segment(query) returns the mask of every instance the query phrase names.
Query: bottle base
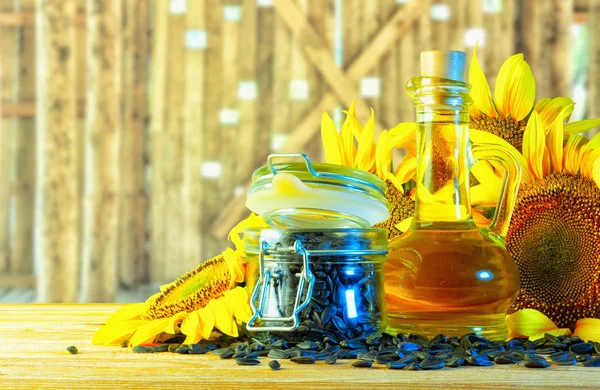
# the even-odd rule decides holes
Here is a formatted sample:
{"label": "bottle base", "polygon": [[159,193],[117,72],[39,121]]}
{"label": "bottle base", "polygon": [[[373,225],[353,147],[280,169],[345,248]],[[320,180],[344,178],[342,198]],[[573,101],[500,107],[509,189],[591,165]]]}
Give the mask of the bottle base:
{"label": "bottle base", "polygon": [[506,325],[505,314],[489,314],[483,315],[477,314],[470,315],[462,313],[428,313],[432,316],[401,314],[388,314],[388,323],[387,332],[393,334],[399,333],[410,334],[410,333],[419,334],[431,338],[439,334],[443,334],[449,337],[454,336],[460,337],[469,333],[474,333],[485,337],[489,340],[506,340],[508,336],[508,329]]}

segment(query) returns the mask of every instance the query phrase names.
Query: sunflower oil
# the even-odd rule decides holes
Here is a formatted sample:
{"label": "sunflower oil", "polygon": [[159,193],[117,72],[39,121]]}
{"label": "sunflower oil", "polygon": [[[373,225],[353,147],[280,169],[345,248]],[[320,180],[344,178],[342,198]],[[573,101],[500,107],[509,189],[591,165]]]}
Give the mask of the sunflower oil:
{"label": "sunflower oil", "polygon": [[[389,255],[384,267],[384,279],[389,316],[388,330],[395,332],[417,333],[432,337],[439,333],[458,336],[474,332],[495,340],[508,336],[505,320],[506,312],[519,292],[519,276],[517,266],[503,245],[520,180],[520,167],[508,150],[501,146],[471,143],[469,136],[469,85],[463,81],[465,53],[434,51],[421,53],[421,71],[424,76],[411,79],[407,86],[417,110],[417,158],[415,212],[412,224],[407,232],[388,243]],[[505,184],[500,191],[495,216],[486,228],[480,229],[475,225],[471,205],[469,179],[470,169],[477,160],[492,160],[505,171]]]}

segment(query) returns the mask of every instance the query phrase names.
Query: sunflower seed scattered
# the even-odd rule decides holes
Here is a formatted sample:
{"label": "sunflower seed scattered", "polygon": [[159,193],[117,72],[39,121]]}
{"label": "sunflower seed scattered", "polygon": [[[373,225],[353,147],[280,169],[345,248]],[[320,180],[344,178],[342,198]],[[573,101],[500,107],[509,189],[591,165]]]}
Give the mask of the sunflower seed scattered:
{"label": "sunflower seed scattered", "polygon": [[71,354],[78,354],[78,350],[77,347],[76,347],[72,345],[72,346],[67,347],[67,351]]}
{"label": "sunflower seed scattered", "polygon": [[298,356],[300,357],[296,357],[289,359],[293,362],[299,364],[313,364],[317,361],[316,360],[313,356]]}
{"label": "sunflower seed scattered", "polygon": [[271,360],[268,364],[271,369],[274,370],[279,370],[281,366],[279,362],[276,360]]}
{"label": "sunflower seed scattered", "polygon": [[244,357],[240,357],[235,359],[236,364],[246,366],[252,366],[260,364],[260,361],[257,359],[249,359]]}
{"label": "sunflower seed scattered", "polygon": [[372,361],[363,360],[359,360],[355,362],[354,361],[351,365],[354,367],[363,368],[368,368],[372,367]]}
{"label": "sunflower seed scattered", "polygon": [[154,351],[151,347],[138,345],[133,348],[133,352],[136,353],[153,353]]}
{"label": "sunflower seed scattered", "polygon": [[576,354],[587,354],[593,351],[594,347],[593,344],[589,343],[580,343],[572,345],[571,345],[569,349],[570,351]]}

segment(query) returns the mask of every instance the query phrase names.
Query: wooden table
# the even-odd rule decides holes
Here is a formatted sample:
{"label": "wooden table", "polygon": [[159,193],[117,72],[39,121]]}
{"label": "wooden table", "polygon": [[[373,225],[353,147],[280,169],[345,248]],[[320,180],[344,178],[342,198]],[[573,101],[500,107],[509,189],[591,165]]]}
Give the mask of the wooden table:
{"label": "wooden table", "polygon": [[[259,366],[249,367],[238,366],[231,360],[220,360],[213,355],[184,355],[168,353],[136,354],[127,349],[91,345],[92,334],[119,305],[0,305],[0,388],[138,388],[161,387],[213,388],[306,389],[329,388],[358,388],[362,389],[381,388],[463,387],[470,388],[600,388],[600,368],[554,367],[543,369],[530,369],[515,366],[473,367],[416,372],[387,370],[382,366],[366,369],[352,368],[345,360],[331,367],[320,361],[313,365],[298,365],[288,361],[281,361],[281,371],[272,371],[265,362]],[[72,356],[65,350],[68,345],[76,345],[80,353]]]}

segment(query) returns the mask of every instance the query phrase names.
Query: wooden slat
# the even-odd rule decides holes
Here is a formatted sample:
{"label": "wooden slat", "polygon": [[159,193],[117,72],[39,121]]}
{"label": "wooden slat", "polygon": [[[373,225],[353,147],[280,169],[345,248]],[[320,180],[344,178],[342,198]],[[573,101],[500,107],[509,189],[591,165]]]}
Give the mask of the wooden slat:
{"label": "wooden slat", "polygon": [[[257,72],[258,92],[258,108],[257,125],[259,129],[256,134],[255,143],[255,147],[257,151],[254,157],[253,166],[259,166],[265,163],[265,154],[259,151],[266,150],[270,150],[271,138],[274,130],[273,121],[275,113],[273,109],[274,83],[274,60],[275,54],[274,50],[275,42],[275,11],[273,7],[260,7],[257,11],[257,19],[258,35],[257,40],[262,43],[257,46],[257,69],[261,70]],[[238,172],[238,179],[244,181],[248,178],[241,178],[242,174]]]}
{"label": "wooden slat", "polygon": [[[245,55],[255,56],[255,53],[250,54],[240,41],[240,26],[241,20],[227,20],[223,17],[221,46],[222,64],[222,80],[221,109],[237,110],[241,123],[247,121],[241,115],[238,97],[238,85],[240,78],[241,62],[245,62]],[[219,190],[222,201],[228,201],[232,196],[236,180],[236,167],[238,162],[237,155],[244,155],[247,151],[242,151],[240,147],[246,148],[251,147],[238,143],[241,132],[240,123],[220,125],[220,147],[219,158],[221,165],[221,176],[219,180]],[[239,1],[228,1],[227,6],[236,7],[241,6]],[[247,18],[242,12],[241,18]]]}
{"label": "wooden slat", "polygon": [[38,203],[36,223],[36,242],[39,258],[38,299],[43,302],[72,302],[76,300],[77,290],[79,256],[78,252],[79,228],[79,203],[80,199],[76,177],[78,172],[77,131],[75,115],[75,60],[73,55],[75,48],[75,10],[73,2],[56,0],[37,3],[37,77],[37,115],[38,153],[40,171],[36,188]]}
{"label": "wooden slat", "polygon": [[484,71],[491,89],[495,84],[497,75],[502,63],[507,59],[504,56],[503,44],[502,43],[505,38],[506,31],[503,31],[502,21],[503,17],[502,13],[498,12],[488,12],[483,14],[483,20],[486,30],[486,45],[482,48],[486,58]]}
{"label": "wooden slat", "polygon": [[[382,27],[371,43],[349,67],[346,76],[355,83],[372,68],[397,40],[405,34],[407,30],[411,28],[413,21],[428,10],[429,0],[424,0],[420,2],[412,2],[395,12],[386,25]],[[333,92],[324,95],[318,104],[304,116],[302,120],[291,133],[287,141],[279,151],[283,152],[290,152],[300,150],[318,131],[322,112],[330,109],[337,102]],[[245,196],[238,196],[227,205],[221,208],[221,213],[211,226],[216,237],[225,237],[230,228],[236,224],[248,212],[244,204]]]}
{"label": "wooden slat", "polygon": [[[0,14],[0,26],[35,26],[36,22],[36,18],[35,13],[30,11],[16,12],[10,12],[2,11]],[[75,19],[75,23],[79,25],[85,25],[85,14],[81,13],[77,13]]]}
{"label": "wooden slat", "polygon": [[[483,2],[480,0],[468,0],[466,18],[466,28],[482,28],[485,32],[483,7]],[[484,70],[486,69],[486,50],[494,50],[494,43],[486,39],[485,45],[480,45],[481,49],[477,51],[477,57],[478,61]],[[472,49],[467,49],[467,56],[470,60],[472,56]]]}
{"label": "wooden slat", "polygon": [[[525,59],[529,64],[534,76],[537,78],[540,73],[540,69],[543,65],[541,63],[541,41],[543,37],[541,22],[543,4],[544,0],[532,0],[524,2],[519,2],[520,6],[520,26],[521,46],[519,51],[523,52]],[[535,86],[539,88],[540,84],[547,84],[539,81]],[[535,93],[538,100],[540,97],[539,93]]]}
{"label": "wooden slat", "polygon": [[[204,102],[204,122],[205,136],[203,144],[204,161],[219,161],[221,156],[221,126],[219,118],[219,114],[222,107],[222,87],[223,75],[222,68],[223,64],[222,57],[222,45],[223,9],[219,0],[205,0],[205,12],[207,36],[207,42],[204,80],[205,90],[210,92]],[[222,196],[218,186],[218,180],[211,178],[203,178],[203,227],[209,226],[223,206]],[[223,242],[214,238],[211,229],[205,229],[204,234],[205,242],[203,258],[209,258],[222,252],[224,248]]]}
{"label": "wooden slat", "polygon": [[551,66],[552,72],[552,92],[551,96],[570,96],[572,89],[572,68],[571,64],[572,60],[571,49],[573,45],[571,31],[574,4],[573,0],[553,0],[554,30],[554,38],[551,44],[550,49],[552,56]]}
{"label": "wooden slat", "polygon": [[[398,60],[399,56],[398,51],[398,45],[393,45],[389,52],[382,57],[380,66],[381,86],[381,96],[379,108],[379,114],[388,127],[392,127],[398,123],[399,105],[400,96],[404,92],[398,88],[398,83],[399,69],[402,63]],[[395,0],[380,0],[379,7],[379,24],[384,25],[392,14],[396,6]]]}
{"label": "wooden slat", "polygon": [[449,34],[448,49],[464,51],[465,47],[465,37],[466,17],[468,0],[451,0],[447,3],[451,6],[451,12],[449,24]]}
{"label": "wooden slat", "polygon": [[118,0],[105,3],[101,0],[88,0],[86,4],[88,13],[87,22],[87,112],[85,129],[86,145],[86,177],[84,193],[84,246],[82,264],[81,299],[85,302],[112,302],[116,297],[118,282],[117,260],[118,256],[118,202],[121,165],[119,157],[119,140],[121,136],[121,60],[122,2]]}
{"label": "wooden slat", "polygon": [[[379,16],[380,0],[363,0],[361,4],[360,19],[361,17],[360,30],[360,50],[364,50],[368,45],[374,35],[377,31],[379,26]],[[370,97],[364,99],[368,109],[366,110],[357,110],[357,117],[361,123],[366,123],[370,116],[372,107],[376,114],[381,114],[380,110],[381,96],[376,97]],[[367,76],[372,77],[379,78],[380,84],[380,94],[381,92],[382,77],[380,66],[375,66],[368,72]],[[384,114],[375,116],[383,125],[379,130],[388,129]],[[382,55],[382,60],[386,57]]]}
{"label": "wooden slat", "polygon": [[[449,19],[444,20],[442,19],[436,19],[432,18],[432,28],[435,33],[433,36],[433,42],[435,49],[442,50],[447,50],[450,44],[450,38],[453,33],[450,28],[450,21],[454,16],[454,9],[451,9]],[[440,6],[449,5],[447,1],[437,0],[432,5],[432,9],[436,6]]]}
{"label": "wooden slat", "polygon": [[516,0],[503,0],[502,25],[501,29],[503,33],[502,46],[502,56],[505,60],[515,53],[515,36],[516,22],[515,24],[516,16],[515,14],[516,10]]}
{"label": "wooden slat", "polygon": [[[10,235],[10,213],[11,183],[12,177],[11,172],[13,156],[12,143],[15,123],[15,119],[5,119],[0,116],[0,183],[5,183],[0,189],[0,272],[9,271],[11,250]],[[16,99],[15,88],[16,72],[17,68],[16,64],[18,43],[17,29],[0,26],[0,113],[4,108],[7,102],[12,102]],[[12,10],[14,4],[0,4],[0,11]]]}
{"label": "wooden slat", "polygon": [[[169,353],[137,354],[126,348],[91,345],[93,335],[112,313],[123,305],[0,305],[0,355],[2,384],[14,388],[92,388],[99,389],[132,388],[159,388],[178,389],[201,388],[236,389],[312,389],[394,389],[439,387],[448,388],[480,389],[489,388],[598,389],[598,369],[575,366],[552,366],[539,371],[513,364],[488,367],[463,367],[456,369],[409,371],[389,371],[382,365],[374,364],[372,369],[357,369],[351,366],[352,360],[339,360],[334,366],[320,362],[310,365],[299,365],[288,360],[280,360],[281,371],[272,371],[267,366],[268,358],[262,358],[258,367],[240,367],[231,359],[221,359],[214,354],[188,355]],[[65,348],[74,344],[80,352],[76,355],[69,355]]]}
{"label": "wooden slat", "polygon": [[165,207],[166,215],[165,220],[166,228],[164,237],[165,245],[163,276],[164,281],[173,280],[186,271],[182,262],[182,247],[180,241],[183,234],[183,220],[184,216],[183,203],[183,185],[184,157],[183,153],[184,143],[184,108],[186,80],[185,75],[185,44],[186,14],[170,14],[167,37],[168,42],[167,57],[166,121],[166,146],[164,179],[166,185],[164,189],[166,202]]}
{"label": "wooden slat", "polygon": [[[203,261],[204,238],[202,232],[202,218],[204,210],[202,206],[203,198],[203,181],[199,180],[198,173],[203,160],[203,141],[206,132],[202,129],[204,116],[204,102],[207,97],[207,92],[204,87],[205,81],[205,50],[187,48],[185,58],[185,76],[187,81],[185,93],[184,112],[184,145],[183,210],[185,210],[183,221],[183,235],[181,240],[183,256],[182,261],[184,269],[192,269]],[[205,30],[206,26],[205,5],[204,0],[189,2],[186,18],[186,27],[188,31],[192,29]]]}
{"label": "wooden slat", "polygon": [[[31,103],[17,102],[15,103],[5,103],[0,106],[0,117],[8,118],[13,117],[34,117],[37,111],[37,107],[36,103]],[[76,106],[76,115],[79,117],[83,117],[85,113],[85,103],[78,103]]]}
{"label": "wooden slat", "polygon": [[119,281],[126,286],[132,286],[138,283],[147,281],[148,268],[146,250],[146,217],[148,202],[145,189],[145,159],[147,106],[146,102],[148,69],[147,60],[149,54],[148,39],[148,2],[144,0],[124,1],[123,19],[122,96],[122,104],[123,110],[120,153],[121,169],[119,207]]}
{"label": "wooden slat", "polygon": [[[257,143],[257,135],[260,131],[264,131],[258,121],[258,110],[257,99],[238,99],[239,112],[241,120],[235,145],[236,149],[236,164],[235,171],[232,177],[235,187],[247,180],[246,174],[249,167],[255,168],[255,159],[258,151],[263,149],[262,145]],[[257,20],[257,6],[255,0],[242,0],[242,18],[240,22],[239,49],[239,80],[247,82],[256,82],[258,74],[257,61],[257,49],[258,45],[257,36],[258,29]],[[262,93],[259,89],[258,94]]]}
{"label": "wooden slat", "polygon": [[[299,43],[300,36],[298,36],[298,32],[293,32],[293,38],[290,42],[291,46],[290,60],[290,73],[289,71],[290,81],[295,80],[308,83],[308,96],[304,99],[289,99],[289,115],[286,119],[287,123],[286,131],[290,131],[296,123],[298,123],[305,111],[308,107],[308,103],[311,95],[315,93],[314,86],[310,83],[309,76],[312,70],[307,61],[303,53],[302,47]],[[295,0],[302,12],[296,17],[308,20],[309,15],[308,0]],[[312,141],[307,146],[306,152],[312,145]],[[288,86],[288,91],[292,88]],[[283,28],[288,29],[285,25]]]}
{"label": "wooden slat", "polygon": [[[415,111],[410,98],[406,92],[406,84],[410,78],[420,75],[420,68],[416,66],[414,59],[416,55],[415,38],[417,23],[413,23],[410,29],[407,29],[406,33],[398,40],[395,46],[398,66],[396,70],[397,76],[396,83],[392,84],[397,90],[397,96],[396,107],[398,114],[398,122],[404,122],[413,121],[415,116]],[[429,18],[428,12],[425,12],[422,17]],[[394,157],[396,162],[398,152],[394,152],[397,154]],[[402,8],[407,5],[401,5]]]}
{"label": "wooden slat", "polygon": [[[280,137],[288,135],[291,125],[289,120],[291,113],[290,91],[291,71],[291,57],[292,37],[281,17],[275,12],[274,19],[273,77],[273,83],[272,87],[273,95],[270,109],[272,113],[272,137]],[[260,164],[266,162],[266,154],[262,152]],[[278,153],[281,150],[271,150],[271,139],[268,139],[268,149]],[[249,168],[245,173],[249,175],[252,171]]]}
{"label": "wooden slat", "polygon": [[[306,57],[318,69],[329,86],[340,101],[348,107],[356,100],[357,113],[369,113],[368,105],[364,99],[360,98],[356,82],[349,77],[340,69],[336,65],[323,40],[308,23],[306,19],[297,17],[303,13],[294,0],[274,0],[274,4],[279,14],[285,22],[288,27],[294,34],[294,39],[301,44]],[[384,127],[376,122],[376,128],[381,129]],[[368,72],[374,67],[371,65],[367,70]]]}
{"label": "wooden slat", "polygon": [[[15,143],[14,166],[15,175],[14,180],[14,229],[10,256],[11,260],[10,270],[14,273],[33,273],[33,239],[35,200],[36,146],[35,122],[33,118],[14,118],[15,129],[14,136]],[[35,30],[28,27],[21,27],[17,29],[18,39],[18,57],[19,65],[16,80],[17,88],[16,95],[19,101],[33,101],[35,97]],[[26,1],[22,1],[18,4],[22,7],[27,6]]]}
{"label": "wooden slat", "polygon": [[36,277],[30,273],[14,273],[0,273],[0,288],[32,288],[36,286]]}
{"label": "wooden slat", "polygon": [[165,246],[166,222],[166,209],[164,168],[166,163],[165,145],[166,141],[166,104],[165,100],[167,83],[167,48],[169,44],[167,33],[169,21],[169,1],[156,2],[154,13],[154,26],[152,38],[153,43],[152,50],[152,65],[150,89],[151,97],[150,115],[151,123],[150,129],[151,197],[151,238],[150,279],[154,282],[163,282],[164,275],[166,250]]}

